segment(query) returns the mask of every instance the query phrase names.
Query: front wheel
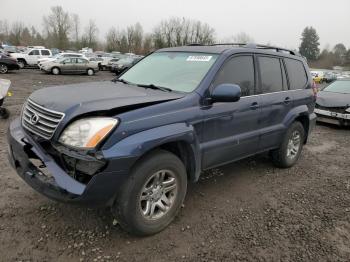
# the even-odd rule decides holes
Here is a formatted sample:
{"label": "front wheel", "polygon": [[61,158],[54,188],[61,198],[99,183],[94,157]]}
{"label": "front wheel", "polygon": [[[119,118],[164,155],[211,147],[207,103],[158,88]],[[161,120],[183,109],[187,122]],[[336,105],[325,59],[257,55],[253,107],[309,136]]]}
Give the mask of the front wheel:
{"label": "front wheel", "polygon": [[151,153],[145,157],[135,166],[121,192],[117,195],[117,199],[112,209],[122,227],[129,233],[142,236],[155,234],[168,226],[174,218],[180,209],[186,194],[187,188],[187,179],[186,170],[181,160],[177,156],[167,151],[159,150]]}
{"label": "front wheel", "polygon": [[277,167],[286,168],[293,166],[298,160],[302,151],[303,146],[305,139],[305,131],[303,125],[297,121],[292,124],[287,131],[284,137],[280,148],[276,149],[271,152],[273,162]]}
{"label": "front wheel", "polygon": [[0,64],[0,73],[3,74],[8,73],[8,69],[7,65],[3,64]]}

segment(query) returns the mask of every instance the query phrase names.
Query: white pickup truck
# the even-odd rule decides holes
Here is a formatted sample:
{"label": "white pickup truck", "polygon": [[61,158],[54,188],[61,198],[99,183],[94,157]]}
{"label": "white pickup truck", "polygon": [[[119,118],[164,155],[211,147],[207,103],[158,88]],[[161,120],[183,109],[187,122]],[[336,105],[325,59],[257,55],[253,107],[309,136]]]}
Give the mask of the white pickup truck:
{"label": "white pickup truck", "polygon": [[48,49],[42,48],[33,48],[35,49],[30,49],[23,53],[13,53],[9,54],[14,58],[17,59],[20,68],[22,68],[27,65],[32,66],[37,66],[38,61],[39,59],[48,57],[52,56],[52,52]]}

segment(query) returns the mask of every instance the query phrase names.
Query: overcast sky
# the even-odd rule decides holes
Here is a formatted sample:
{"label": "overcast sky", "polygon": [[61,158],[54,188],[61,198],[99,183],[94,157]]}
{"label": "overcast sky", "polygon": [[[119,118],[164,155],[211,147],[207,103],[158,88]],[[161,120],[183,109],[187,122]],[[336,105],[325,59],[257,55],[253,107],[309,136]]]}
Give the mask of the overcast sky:
{"label": "overcast sky", "polygon": [[79,0],[38,0],[28,1],[0,0],[1,14],[0,19],[6,19],[10,22],[19,20],[27,24],[42,28],[42,15],[47,15],[51,6],[61,5],[65,10],[79,15],[83,26],[91,19],[95,20],[100,30],[99,37],[103,39],[108,29],[112,26],[124,28],[128,25],[140,22],[146,32],[150,32],[159,21],[174,16],[195,19],[205,22],[214,28],[218,39],[226,38],[240,32],[246,32],[258,43],[264,44],[268,43],[289,48],[295,48],[299,46],[301,33],[306,26],[313,26],[318,32],[322,48],[328,44],[332,47],[338,43],[344,43],[346,47],[350,49],[350,0],[317,1],[313,0],[250,0],[246,1],[222,0],[172,0],[138,0],[99,0],[95,1]]}

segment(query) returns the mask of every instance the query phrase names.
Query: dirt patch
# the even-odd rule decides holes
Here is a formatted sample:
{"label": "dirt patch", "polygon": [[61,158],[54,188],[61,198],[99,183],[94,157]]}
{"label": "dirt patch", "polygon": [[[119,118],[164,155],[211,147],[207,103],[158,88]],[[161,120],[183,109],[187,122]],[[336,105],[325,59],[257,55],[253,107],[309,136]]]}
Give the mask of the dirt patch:
{"label": "dirt patch", "polygon": [[[184,207],[170,227],[155,236],[144,238],[135,238],[122,231],[118,225],[113,225],[114,219],[107,210],[92,210],[53,202],[35,192],[20,179],[8,164],[6,153],[6,131],[10,120],[4,121],[0,120],[0,252],[2,261],[214,261],[350,261],[350,158],[349,154],[350,142],[350,130],[335,128],[331,126],[317,126],[297,165],[290,169],[276,169],[265,154],[251,158],[204,173],[199,183],[190,185]],[[11,112],[11,119],[19,115],[22,104],[30,93],[37,89],[53,85],[92,81],[109,80],[113,76],[108,72],[100,72],[95,76],[57,76],[47,75],[35,70],[23,70],[6,75],[13,83],[12,90],[15,95],[6,101],[6,105]]]}

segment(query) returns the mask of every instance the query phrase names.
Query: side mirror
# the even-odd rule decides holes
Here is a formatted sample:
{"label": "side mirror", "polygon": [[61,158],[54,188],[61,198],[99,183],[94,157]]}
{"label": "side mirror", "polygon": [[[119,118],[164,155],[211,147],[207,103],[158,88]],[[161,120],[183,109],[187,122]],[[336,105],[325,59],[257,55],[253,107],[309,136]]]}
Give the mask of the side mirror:
{"label": "side mirror", "polygon": [[241,96],[241,89],[239,85],[233,84],[224,83],[217,86],[215,88],[212,93],[211,98],[213,103],[218,102],[235,102],[239,100]]}

